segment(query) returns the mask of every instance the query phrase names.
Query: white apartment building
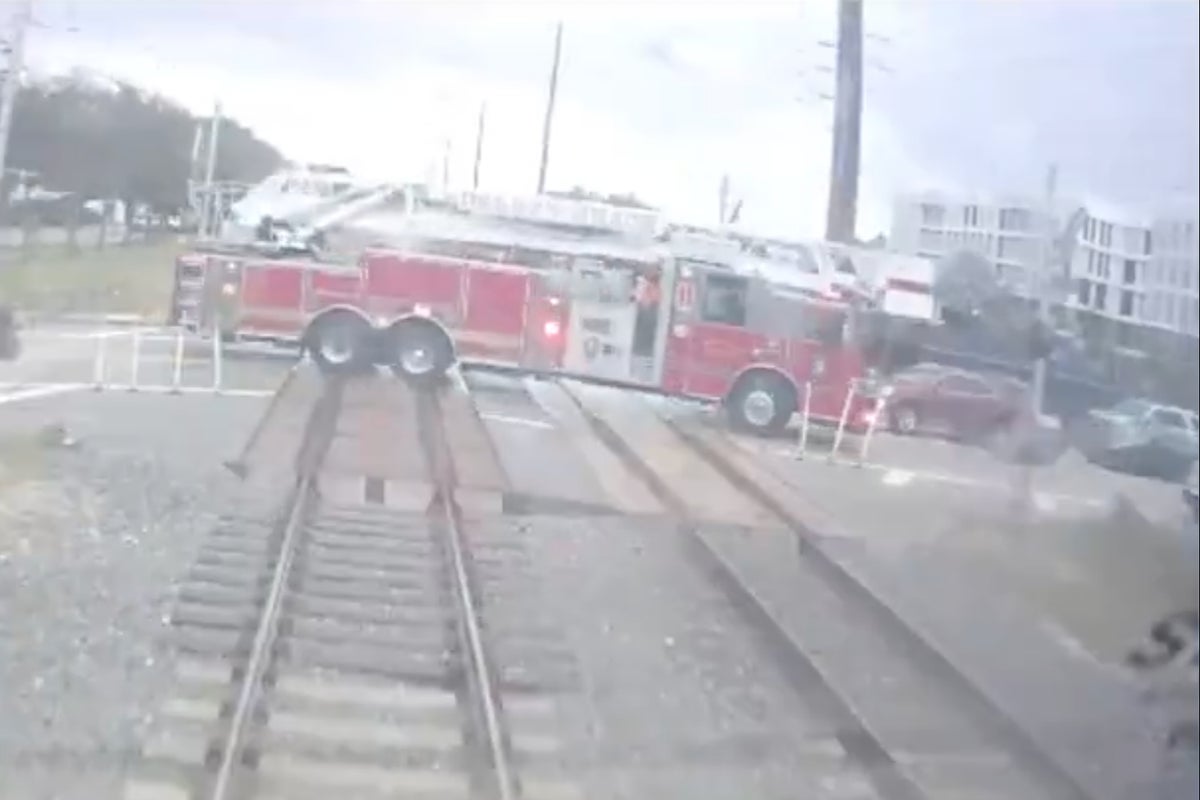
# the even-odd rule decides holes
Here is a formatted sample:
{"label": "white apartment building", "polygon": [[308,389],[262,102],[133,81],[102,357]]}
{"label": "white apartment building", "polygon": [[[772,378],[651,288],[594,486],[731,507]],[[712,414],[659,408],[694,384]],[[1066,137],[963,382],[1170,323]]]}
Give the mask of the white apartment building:
{"label": "white apartment building", "polygon": [[1069,271],[1075,285],[1067,304],[1069,308],[1127,326],[1169,332],[1195,338],[1200,334],[1200,253],[1196,210],[1177,209],[1142,218],[1093,203],[1088,206],[1088,218],[1080,231]]}
{"label": "white apartment building", "polygon": [[1048,227],[1043,208],[1028,197],[1007,197],[995,199],[952,197],[937,193],[901,195],[895,200],[889,248],[900,252],[936,259],[962,249],[974,250],[988,257],[996,266],[998,280],[1011,291],[1021,296],[1029,296],[1043,260],[1043,244]]}
{"label": "white apartment building", "polygon": [[[1124,328],[1151,329],[1197,338],[1200,324],[1200,260],[1198,256],[1199,228],[1196,207],[1180,208],[1144,217],[1095,202],[1084,202],[1087,217],[1079,231],[1067,273],[1049,276],[1050,299],[1080,314]],[[928,193],[896,198],[890,246],[898,251],[937,258],[959,249],[976,249],[995,263],[999,280],[1017,295],[1029,297],[1043,263],[1045,235],[1049,229],[1057,233],[1078,203],[1065,204],[1056,209],[1053,229],[1047,223],[1042,207],[1028,198],[1011,197],[992,200],[957,198]],[[1121,335],[1113,341],[1136,340],[1143,337]]]}

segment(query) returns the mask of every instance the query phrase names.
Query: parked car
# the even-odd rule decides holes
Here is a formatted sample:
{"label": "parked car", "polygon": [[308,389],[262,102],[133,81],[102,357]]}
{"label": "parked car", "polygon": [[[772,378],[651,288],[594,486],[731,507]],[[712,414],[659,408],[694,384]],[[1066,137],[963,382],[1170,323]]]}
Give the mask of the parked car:
{"label": "parked car", "polygon": [[7,360],[15,360],[20,352],[20,341],[18,331],[18,325],[15,312],[11,307],[0,305],[0,361]]}
{"label": "parked car", "polygon": [[1138,399],[1128,399],[1108,409],[1093,410],[1076,422],[1070,433],[1071,442],[1089,461],[1112,470],[1182,482],[1186,480],[1194,468],[1200,453],[1200,424],[1195,413],[1188,410]]}
{"label": "parked car", "polygon": [[887,413],[890,429],[901,434],[935,433],[962,440],[983,441],[1008,428],[1018,416],[1025,399],[1025,388],[1023,383],[1007,376],[993,376],[937,365],[918,365],[894,375]]}

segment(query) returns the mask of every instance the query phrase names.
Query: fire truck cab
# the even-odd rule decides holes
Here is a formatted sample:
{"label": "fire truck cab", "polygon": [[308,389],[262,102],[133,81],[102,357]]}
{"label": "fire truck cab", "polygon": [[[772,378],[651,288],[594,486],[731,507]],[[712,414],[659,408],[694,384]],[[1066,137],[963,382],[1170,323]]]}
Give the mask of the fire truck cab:
{"label": "fire truck cab", "polygon": [[[725,265],[680,258],[676,263],[677,276],[663,361],[662,388],[671,393],[723,402],[734,425],[761,433],[775,433],[787,425],[807,395],[811,421],[837,425],[851,386],[866,375],[866,367],[859,349],[853,345],[848,308],[843,304],[815,297],[809,292],[772,284],[758,276],[740,273]],[[864,395],[852,400],[846,423],[850,431],[864,431],[874,402]]]}

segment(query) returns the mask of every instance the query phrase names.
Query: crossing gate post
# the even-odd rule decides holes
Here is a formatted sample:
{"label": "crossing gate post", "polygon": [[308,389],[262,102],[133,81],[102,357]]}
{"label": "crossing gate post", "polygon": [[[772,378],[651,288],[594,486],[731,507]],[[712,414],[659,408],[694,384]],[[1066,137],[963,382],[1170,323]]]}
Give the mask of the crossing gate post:
{"label": "crossing gate post", "polygon": [[107,341],[107,336],[103,330],[97,338],[97,345],[95,353],[93,368],[93,390],[98,392],[102,391],[104,382]]}
{"label": "crossing gate post", "polygon": [[863,438],[856,466],[862,467],[866,462],[870,444],[880,420],[885,415],[888,393],[882,390],[875,399],[875,406],[868,421],[868,426]]}
{"label": "crossing gate post", "polygon": [[803,459],[806,453],[809,430],[811,398],[812,385],[811,381],[806,381],[803,386],[803,400],[801,414],[801,425],[800,432],[796,454],[796,459]]}
{"label": "crossing gate post", "polygon": [[856,393],[857,388],[855,383],[851,382],[848,388],[846,396],[841,412],[833,443],[828,458],[830,463],[835,461],[840,448],[853,399]]}
{"label": "crossing gate post", "polygon": [[173,365],[173,372],[171,390],[171,394],[179,394],[181,390],[182,380],[182,371],[184,351],[184,340],[183,327],[178,327],[176,331]]}
{"label": "crossing gate post", "polygon": [[135,328],[132,333],[131,354],[131,371],[130,382],[127,390],[135,393],[138,389],[138,377],[140,357],[141,335],[141,329]]}
{"label": "crossing gate post", "polygon": [[214,325],[213,332],[213,389],[214,393],[220,394],[222,387],[222,344],[219,326]]}

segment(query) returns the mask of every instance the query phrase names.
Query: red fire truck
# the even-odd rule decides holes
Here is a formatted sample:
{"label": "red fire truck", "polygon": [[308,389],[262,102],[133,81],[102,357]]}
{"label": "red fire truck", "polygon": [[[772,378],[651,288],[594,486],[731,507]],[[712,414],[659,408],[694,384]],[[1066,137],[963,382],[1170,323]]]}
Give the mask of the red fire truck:
{"label": "red fire truck", "polygon": [[[410,377],[437,357],[573,376],[726,404],[733,423],[758,432],[777,432],[787,424],[808,391],[811,421],[837,423],[852,384],[866,376],[866,364],[854,341],[849,309],[809,286],[780,284],[738,262],[745,243],[700,251],[664,229],[656,213],[585,202],[538,198],[527,201],[474,195],[417,209],[409,198],[402,213],[369,213],[331,233],[345,242],[366,244],[353,264],[342,264],[311,257],[273,257],[238,248],[208,247],[179,258],[173,321],[230,338],[293,342],[305,348],[322,369],[333,371],[381,362]],[[864,430],[874,401],[858,395],[849,408],[847,428]],[[428,338],[428,348],[401,346],[401,338],[415,330]]]}

